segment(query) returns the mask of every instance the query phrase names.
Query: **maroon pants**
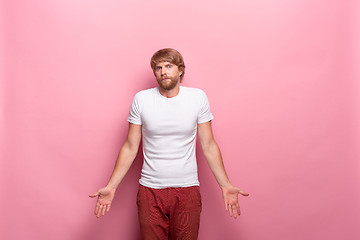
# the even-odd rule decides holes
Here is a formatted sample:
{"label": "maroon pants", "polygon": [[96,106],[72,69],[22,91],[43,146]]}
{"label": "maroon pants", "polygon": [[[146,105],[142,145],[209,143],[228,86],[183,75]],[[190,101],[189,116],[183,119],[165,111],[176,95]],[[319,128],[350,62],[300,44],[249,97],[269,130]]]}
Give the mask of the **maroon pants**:
{"label": "maroon pants", "polygon": [[138,213],[142,238],[145,240],[176,240],[181,239],[192,240],[196,240],[198,236],[199,225],[200,221],[200,214],[202,206],[200,192],[198,186],[178,188],[152,189],[141,185],[139,187],[137,198]]}

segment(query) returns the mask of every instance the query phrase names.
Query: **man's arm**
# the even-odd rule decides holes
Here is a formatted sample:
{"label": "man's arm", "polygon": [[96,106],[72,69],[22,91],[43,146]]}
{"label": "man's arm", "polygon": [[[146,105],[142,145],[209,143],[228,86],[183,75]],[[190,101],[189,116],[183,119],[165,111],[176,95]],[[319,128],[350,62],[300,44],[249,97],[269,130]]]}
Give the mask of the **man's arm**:
{"label": "man's arm", "polygon": [[104,216],[106,212],[110,210],[111,203],[115,195],[115,191],[128,171],[132,164],[137,154],[141,138],[141,125],[137,125],[129,123],[128,135],[120,151],[113,171],[110,179],[106,187],[100,189],[89,197],[98,197],[98,199],[95,210],[95,214],[97,217]]}
{"label": "man's arm", "polygon": [[229,212],[230,216],[236,218],[240,213],[240,207],[238,201],[238,193],[244,196],[248,196],[249,194],[242,191],[239,188],[235,187],[231,184],[224,167],[220,150],[214,138],[211,125],[211,120],[209,122],[198,124],[198,134],[202,149],[209,166],[217,181],[221,189],[225,205],[226,210]]}

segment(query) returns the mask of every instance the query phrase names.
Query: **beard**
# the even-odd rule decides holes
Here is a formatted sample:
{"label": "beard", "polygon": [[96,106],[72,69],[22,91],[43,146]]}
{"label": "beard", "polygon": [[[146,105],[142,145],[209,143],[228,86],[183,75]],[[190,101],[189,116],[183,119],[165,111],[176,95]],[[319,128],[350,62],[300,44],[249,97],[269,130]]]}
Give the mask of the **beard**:
{"label": "beard", "polygon": [[157,80],[158,83],[160,88],[164,89],[162,90],[166,90],[168,91],[174,89],[177,84],[179,80],[179,78],[174,78],[166,77],[170,80],[162,81],[162,78],[158,79]]}

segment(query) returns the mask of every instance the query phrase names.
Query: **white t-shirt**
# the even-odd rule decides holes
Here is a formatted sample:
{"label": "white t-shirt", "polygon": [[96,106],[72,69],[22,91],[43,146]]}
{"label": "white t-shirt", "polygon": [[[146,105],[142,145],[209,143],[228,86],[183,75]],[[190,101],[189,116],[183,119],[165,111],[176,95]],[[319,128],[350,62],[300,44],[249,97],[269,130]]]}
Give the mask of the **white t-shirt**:
{"label": "white t-shirt", "polygon": [[131,105],[128,121],[133,124],[142,125],[143,152],[144,160],[140,180],[140,184],[151,188],[186,187],[199,185],[197,172],[196,153],[196,142],[197,124],[208,122],[213,119],[210,109],[209,103],[206,95],[202,90],[198,89],[180,86],[180,90],[178,95],[172,98],[167,98],[161,95],[158,88],[154,88],[141,91],[136,94]]}

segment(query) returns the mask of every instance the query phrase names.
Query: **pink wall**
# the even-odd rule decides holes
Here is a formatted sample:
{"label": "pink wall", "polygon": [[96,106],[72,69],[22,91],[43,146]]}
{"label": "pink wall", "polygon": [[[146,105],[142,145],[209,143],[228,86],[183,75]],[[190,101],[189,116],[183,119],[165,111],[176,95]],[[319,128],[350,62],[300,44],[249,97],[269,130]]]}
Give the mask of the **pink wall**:
{"label": "pink wall", "polygon": [[139,239],[135,200],[141,164],[140,155],[118,190],[116,200],[109,215],[98,220],[92,215],[95,201],[86,197],[106,183],[127,129],[127,114],[133,95],[140,90],[156,85],[149,66],[149,59],[154,51],[164,47],[174,47],[183,53],[187,67],[184,85],[202,88],[207,92],[215,118],[213,123],[215,136],[222,150],[226,167],[232,182],[251,194],[248,198],[241,198],[242,216],[237,220],[230,219],[224,210],[219,189],[200,152],[198,161],[203,198],[203,208],[199,240],[237,239],[256,240],[337,239],[359,239],[360,208],[359,169],[360,104],[359,65],[359,17],[357,1],[315,0],[189,1],[122,1],[6,0],[0,2],[0,42],[1,164],[0,177],[1,195],[0,224],[1,240],[33,239],[72,240]]}

